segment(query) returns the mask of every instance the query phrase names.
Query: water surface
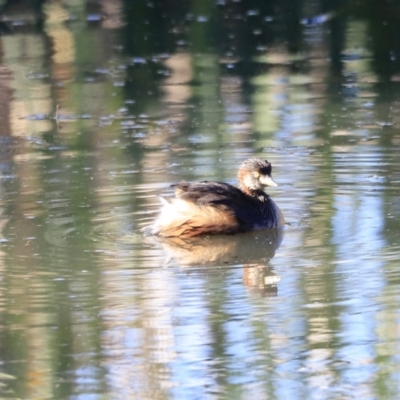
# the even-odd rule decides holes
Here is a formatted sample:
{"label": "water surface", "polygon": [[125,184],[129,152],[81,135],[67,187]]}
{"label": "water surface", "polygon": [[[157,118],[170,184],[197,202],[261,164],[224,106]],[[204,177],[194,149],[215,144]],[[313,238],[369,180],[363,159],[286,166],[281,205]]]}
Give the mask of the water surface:
{"label": "water surface", "polygon": [[[399,394],[400,205],[399,201],[400,151],[400,69],[398,44],[399,9],[396,4],[371,1],[361,5],[343,1],[336,9],[326,9],[317,1],[296,1],[289,5],[279,2],[245,1],[142,2],[81,0],[73,2],[1,2],[0,111],[0,380],[1,398],[80,399],[351,399],[397,399]],[[141,229],[155,218],[159,204],[156,196],[171,196],[170,184],[182,180],[219,180],[235,184],[237,167],[246,157],[268,158],[279,186],[268,191],[287,217],[284,232],[267,231],[238,235],[167,241],[142,235]]]}

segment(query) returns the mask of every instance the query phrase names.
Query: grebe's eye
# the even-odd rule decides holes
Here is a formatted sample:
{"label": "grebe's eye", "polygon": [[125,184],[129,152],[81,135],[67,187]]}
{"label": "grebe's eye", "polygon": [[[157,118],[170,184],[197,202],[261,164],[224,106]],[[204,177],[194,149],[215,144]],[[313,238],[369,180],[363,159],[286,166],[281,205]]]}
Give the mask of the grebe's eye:
{"label": "grebe's eye", "polygon": [[252,173],[254,178],[258,179],[260,177],[260,173],[257,171],[253,171],[253,173]]}

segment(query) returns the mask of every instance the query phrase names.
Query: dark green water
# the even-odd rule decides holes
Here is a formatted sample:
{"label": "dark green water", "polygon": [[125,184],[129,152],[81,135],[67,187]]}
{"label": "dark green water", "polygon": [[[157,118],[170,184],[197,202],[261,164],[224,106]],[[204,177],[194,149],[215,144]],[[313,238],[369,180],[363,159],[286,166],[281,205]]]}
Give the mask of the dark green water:
{"label": "dark green water", "polygon": [[[16,399],[398,399],[400,394],[400,186],[400,8],[395,1],[336,2],[296,1],[193,0],[189,2],[108,0],[42,1],[0,1],[0,398]],[[157,195],[171,195],[170,184],[182,180],[220,180],[235,183],[237,166],[251,156],[267,158],[273,165],[274,178],[280,186],[269,191],[288,221],[283,237],[271,232],[170,242],[143,236],[140,230],[157,215]]]}

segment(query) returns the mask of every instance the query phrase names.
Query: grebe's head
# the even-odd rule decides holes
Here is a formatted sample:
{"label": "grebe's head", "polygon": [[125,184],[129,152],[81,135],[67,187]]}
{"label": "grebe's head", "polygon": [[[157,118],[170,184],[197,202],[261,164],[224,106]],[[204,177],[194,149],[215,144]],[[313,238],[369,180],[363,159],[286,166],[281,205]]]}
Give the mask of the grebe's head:
{"label": "grebe's head", "polygon": [[272,170],[272,166],[267,160],[263,160],[255,158],[253,158],[245,161],[240,165],[238,173],[238,177],[239,185],[242,190],[246,192],[259,190],[263,190],[267,186],[278,186],[273,180],[271,174]]}

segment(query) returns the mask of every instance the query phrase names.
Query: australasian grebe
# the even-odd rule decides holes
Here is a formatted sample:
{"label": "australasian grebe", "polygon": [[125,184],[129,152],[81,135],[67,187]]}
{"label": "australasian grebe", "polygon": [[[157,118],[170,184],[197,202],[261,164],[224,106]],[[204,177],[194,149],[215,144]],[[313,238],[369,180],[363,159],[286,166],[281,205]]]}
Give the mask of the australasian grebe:
{"label": "australasian grebe", "polygon": [[160,214],[150,229],[150,233],[164,237],[191,237],[206,234],[230,234],[255,230],[277,228],[284,225],[284,217],[279,208],[263,190],[267,186],[278,186],[271,178],[272,166],[268,161],[254,158],[245,161],[239,166],[238,174],[239,188],[226,183],[204,181],[193,183],[181,182],[173,186],[175,190],[175,196],[170,202],[161,197],[162,205]]}

